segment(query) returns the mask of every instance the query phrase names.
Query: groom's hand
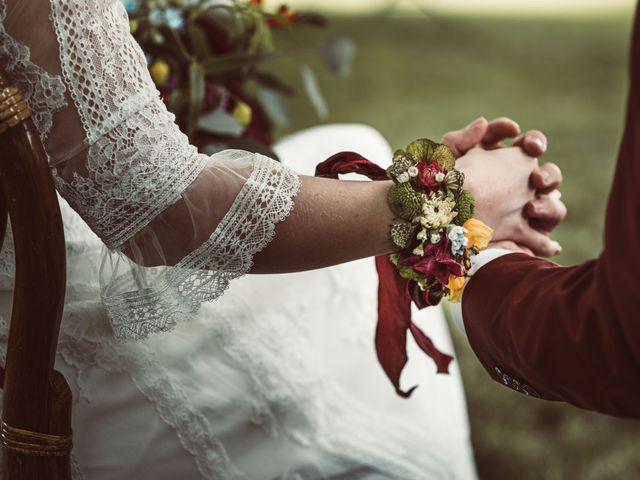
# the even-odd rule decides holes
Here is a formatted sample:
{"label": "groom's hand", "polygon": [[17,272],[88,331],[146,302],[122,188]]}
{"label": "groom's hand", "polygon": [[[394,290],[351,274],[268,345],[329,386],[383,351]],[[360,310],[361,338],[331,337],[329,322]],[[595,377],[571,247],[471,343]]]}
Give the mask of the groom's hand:
{"label": "groom's hand", "polygon": [[[523,220],[532,228],[518,228],[518,237],[525,243],[515,243],[514,241],[502,240],[492,245],[526,253],[549,256],[559,253],[561,246],[548,238],[550,233],[566,216],[566,208],[560,199],[559,187],[562,180],[561,170],[554,163],[548,163],[538,166],[537,161],[529,177],[530,188],[534,191],[534,197],[523,206]],[[547,146],[547,139],[540,131],[533,130],[521,135],[519,125],[511,119],[502,117],[489,122],[481,116],[463,129],[445,134],[441,141],[449,146],[458,158],[473,148],[481,148],[487,150],[492,150],[505,147],[503,140],[516,137],[512,145],[519,147],[530,157],[539,157],[545,153]]]}

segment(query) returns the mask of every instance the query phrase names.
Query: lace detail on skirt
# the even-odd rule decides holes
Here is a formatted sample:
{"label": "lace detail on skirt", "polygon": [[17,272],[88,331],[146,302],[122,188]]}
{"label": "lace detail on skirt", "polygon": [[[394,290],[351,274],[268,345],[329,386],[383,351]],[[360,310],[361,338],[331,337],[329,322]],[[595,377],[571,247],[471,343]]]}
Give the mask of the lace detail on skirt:
{"label": "lace detail on skirt", "polygon": [[[153,279],[152,287],[137,289],[130,274],[115,279],[102,292],[103,303],[111,319],[115,338],[141,339],[152,333],[170,330],[187,314],[195,312],[202,302],[214,300],[222,295],[232,280],[248,273],[253,263],[253,256],[267,246],[274,236],[276,224],[288,216],[294,205],[293,198],[297,194],[300,183],[297,174],[269,158],[256,154],[252,173],[243,186],[231,207],[208,240],[173,267],[166,269]],[[115,290],[124,293],[112,294]]]}
{"label": "lace detail on skirt", "polygon": [[[61,337],[59,352],[68,364],[74,367],[77,373],[76,379],[83,401],[94,401],[86,388],[84,378],[87,367],[97,366],[109,372],[127,371],[137,389],[154,404],[155,408],[162,420],[175,430],[180,443],[186,451],[193,455],[197,468],[206,480],[234,479],[245,479],[231,464],[223,445],[213,432],[211,425],[202,413],[196,408],[178,384],[170,378],[164,368],[156,360],[153,349],[141,342],[129,343],[116,341],[105,335],[106,322],[103,323],[104,315],[95,303],[82,302],[82,304],[71,304],[65,315]],[[77,322],[85,321],[84,325]]]}
{"label": "lace detail on skirt", "polygon": [[0,62],[12,81],[18,86],[32,113],[32,118],[44,145],[52,124],[52,114],[66,106],[65,95],[66,88],[61,78],[55,75],[51,75],[40,67],[31,62],[29,48],[16,40],[7,33],[4,26],[4,22],[6,15],[6,6],[4,0],[0,0]]}
{"label": "lace detail on skirt", "polygon": [[[172,382],[163,370],[158,368],[153,369],[147,368],[141,371],[131,372],[132,379],[141,393],[154,403],[161,418],[176,431],[180,443],[194,458],[198,469],[205,479],[209,480],[232,479],[245,479],[232,465],[222,443],[211,431],[211,426],[205,417],[192,404],[186,395]],[[157,375],[152,377],[152,373]]]}

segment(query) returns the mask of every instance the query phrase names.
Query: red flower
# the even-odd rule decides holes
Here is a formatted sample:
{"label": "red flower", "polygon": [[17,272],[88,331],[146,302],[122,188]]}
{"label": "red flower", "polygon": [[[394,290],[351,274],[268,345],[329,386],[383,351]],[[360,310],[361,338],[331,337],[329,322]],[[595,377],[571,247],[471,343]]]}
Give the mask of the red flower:
{"label": "red flower", "polygon": [[429,292],[421,289],[417,282],[409,281],[407,285],[408,292],[410,297],[419,309],[425,308],[431,305],[429,301],[428,294]]}
{"label": "red flower", "polygon": [[270,17],[267,24],[271,27],[281,28],[285,26],[281,19],[285,19],[288,24],[292,24],[298,14],[290,10],[286,4],[282,4],[278,9],[277,16]]}
{"label": "red flower", "polygon": [[418,174],[416,178],[418,184],[422,186],[425,190],[430,191],[437,190],[440,184],[436,180],[436,175],[439,173],[446,175],[447,169],[435,161],[429,161],[427,162],[420,162],[418,165]]}
{"label": "red flower", "polygon": [[441,284],[445,285],[448,283],[450,275],[459,276],[463,276],[464,272],[463,267],[452,258],[449,239],[445,235],[437,244],[425,243],[423,256],[410,256],[402,261],[400,265],[408,267],[426,276],[434,276]]}

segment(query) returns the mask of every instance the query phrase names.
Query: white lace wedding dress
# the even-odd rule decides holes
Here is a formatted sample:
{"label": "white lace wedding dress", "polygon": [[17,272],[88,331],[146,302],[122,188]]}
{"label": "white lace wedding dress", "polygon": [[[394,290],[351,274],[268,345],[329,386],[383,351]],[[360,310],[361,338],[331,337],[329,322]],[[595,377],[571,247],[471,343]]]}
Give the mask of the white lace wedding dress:
{"label": "white lace wedding dress", "polygon": [[[376,318],[376,277],[372,259],[300,274],[247,276],[254,255],[271,241],[277,224],[294,208],[299,181],[295,171],[260,155],[230,150],[208,157],[198,153],[176,127],[149,78],[142,52],[129,34],[126,14],[117,0],[0,0],[0,63],[25,94],[46,149],[61,199],[67,246],[68,286],[57,363],[73,388],[74,472],[75,479],[303,479],[471,479],[475,477],[463,391],[458,368],[453,364],[451,375],[436,376],[434,366],[409,343],[410,362],[402,383],[421,385],[410,400],[399,398],[378,366],[372,341]],[[314,165],[336,151],[354,149],[384,164],[392,154],[381,136],[368,127],[345,125],[318,128],[289,137],[275,147],[284,164],[302,173],[312,173]],[[13,244],[9,233],[0,256],[1,318],[9,318],[13,281]],[[453,350],[440,308],[417,313],[418,321],[441,349]],[[8,328],[3,320],[0,332],[4,348]]]}

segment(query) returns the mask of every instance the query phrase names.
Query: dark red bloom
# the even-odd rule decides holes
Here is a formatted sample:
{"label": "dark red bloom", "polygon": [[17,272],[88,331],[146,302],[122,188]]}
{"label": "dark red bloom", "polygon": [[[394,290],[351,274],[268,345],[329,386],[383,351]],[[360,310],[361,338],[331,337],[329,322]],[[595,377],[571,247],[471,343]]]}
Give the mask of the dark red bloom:
{"label": "dark red bloom", "polygon": [[289,9],[288,5],[282,4],[279,8],[277,12],[277,16],[268,19],[268,26],[279,28],[284,27],[282,19],[285,19],[288,24],[292,24],[298,14]]}
{"label": "dark red bloom", "polygon": [[435,277],[441,284],[445,285],[448,283],[450,275],[459,276],[463,276],[464,272],[463,267],[452,258],[449,239],[444,234],[439,243],[434,244],[426,242],[424,246],[424,252],[423,256],[414,255],[402,260],[401,264],[425,275]]}
{"label": "dark red bloom", "polygon": [[438,190],[440,184],[436,180],[436,175],[439,173],[447,174],[447,169],[435,161],[429,161],[427,162],[420,162],[418,165],[418,175],[416,178],[417,183],[428,191]]}
{"label": "dark red bloom", "polygon": [[413,281],[409,281],[407,285],[408,292],[411,299],[418,308],[422,309],[432,305],[429,300],[429,292],[426,290],[422,290],[417,282]]}

